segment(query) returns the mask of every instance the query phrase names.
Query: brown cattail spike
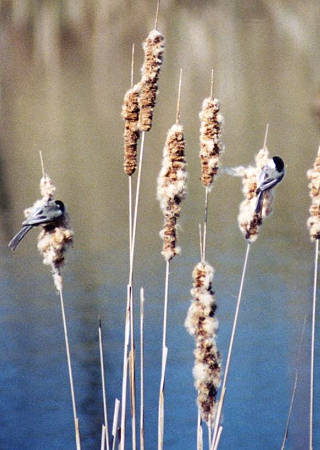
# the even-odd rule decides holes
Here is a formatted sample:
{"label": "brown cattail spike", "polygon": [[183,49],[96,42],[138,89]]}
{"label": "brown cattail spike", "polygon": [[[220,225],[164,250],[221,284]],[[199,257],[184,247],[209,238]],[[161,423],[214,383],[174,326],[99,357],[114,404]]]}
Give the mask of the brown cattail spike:
{"label": "brown cattail spike", "polygon": [[165,47],[164,36],[154,28],[149,34],[143,45],[145,55],[142,70],[141,89],[139,101],[140,111],[140,131],[150,131],[152,124],[153,112],[156,101],[158,86],[158,81],[160,69],[163,61],[164,45]]}
{"label": "brown cattail spike", "polygon": [[126,92],[122,108],[122,116],[125,122],[124,141],[124,170],[127,175],[131,176],[135,172],[137,164],[137,145],[140,134],[139,125],[139,105],[140,83],[138,83]]}
{"label": "brown cattail spike", "polygon": [[308,187],[310,191],[309,194],[311,198],[311,205],[309,209],[310,217],[308,218],[307,225],[308,226],[311,240],[313,241],[320,238],[320,145],[318,151],[318,152],[312,168],[307,171],[307,177],[309,181]]}
{"label": "brown cattail spike", "polygon": [[221,363],[221,358],[215,342],[216,335],[218,328],[218,322],[215,316],[216,308],[217,308],[212,285],[214,270],[207,262],[200,262],[195,267],[193,273],[193,288],[191,292],[193,299],[188,311],[185,322],[185,326],[189,333],[195,337],[196,348],[194,352],[195,362],[193,373],[195,382],[195,386],[198,392],[198,404],[202,418],[209,424],[212,424],[216,413],[217,403],[217,393],[220,385]]}
{"label": "brown cattail spike", "polygon": [[175,255],[179,253],[179,249],[176,245],[176,223],[177,219],[180,215],[181,209],[181,201],[185,198],[186,190],[186,163],[184,151],[185,147],[183,128],[181,124],[175,124],[169,129],[163,153],[162,167],[158,177],[158,182],[157,197],[160,203],[160,207],[164,216],[164,226],[160,234],[163,241],[163,247],[162,254],[167,261],[171,260]]}
{"label": "brown cattail spike", "polygon": [[223,117],[220,113],[220,104],[219,100],[212,97],[205,98],[203,102],[201,112],[199,113],[200,123],[200,148],[201,176],[202,184],[206,187],[211,187],[215,176],[218,173],[220,157],[224,150],[224,146],[221,139],[223,121]]}

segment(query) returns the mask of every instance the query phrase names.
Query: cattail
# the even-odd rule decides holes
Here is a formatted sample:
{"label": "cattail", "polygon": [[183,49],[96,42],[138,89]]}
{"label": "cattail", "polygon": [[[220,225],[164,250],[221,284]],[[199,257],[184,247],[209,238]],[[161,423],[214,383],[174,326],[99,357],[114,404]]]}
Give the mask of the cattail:
{"label": "cattail", "polygon": [[218,322],[215,316],[216,304],[212,285],[214,270],[212,266],[205,262],[200,262],[195,267],[193,273],[193,288],[191,292],[193,299],[188,311],[185,322],[185,326],[189,333],[195,337],[196,348],[194,352],[195,362],[193,372],[195,382],[195,386],[198,392],[198,404],[202,417],[208,424],[212,424],[216,413],[217,401],[216,401],[218,389],[220,385],[221,361],[220,355],[215,342],[216,335],[218,328]]}
{"label": "cattail", "polygon": [[180,250],[176,245],[176,223],[181,211],[181,203],[186,194],[186,163],[184,151],[185,147],[183,128],[181,124],[174,124],[168,131],[166,142],[163,151],[162,167],[159,174],[158,179],[157,197],[160,203],[160,207],[164,216],[164,226],[160,233],[160,235],[163,240],[163,247],[162,254],[166,261],[170,261]]}
{"label": "cattail", "polygon": [[223,117],[220,112],[220,104],[219,100],[212,97],[205,98],[203,102],[201,112],[199,113],[200,123],[200,153],[199,153],[201,164],[201,178],[202,184],[206,187],[211,187],[215,176],[218,173],[220,156],[224,150],[224,146],[221,140]]}
{"label": "cattail", "polygon": [[312,168],[307,171],[307,177],[310,181],[308,185],[309,190],[310,190],[309,194],[312,200],[311,205],[309,209],[310,216],[307,221],[307,227],[308,225],[311,240],[313,241],[320,238],[320,145],[318,151],[314,164]]}
{"label": "cattail", "polygon": [[240,167],[233,169],[233,174],[240,176],[242,176],[243,189],[242,189],[245,199],[240,205],[238,219],[239,227],[245,238],[250,243],[256,241],[263,219],[272,213],[273,194],[271,190],[265,191],[263,198],[263,203],[261,211],[257,213],[255,211],[257,203],[257,198],[256,194],[258,177],[262,169],[266,164],[269,158],[269,154],[268,149],[265,147],[259,151],[255,158],[256,166]]}
{"label": "cattail", "polygon": [[[43,263],[47,265],[51,265],[55,286],[58,291],[61,291],[62,287],[62,282],[61,269],[64,263],[66,249],[72,244],[73,238],[73,232],[69,224],[69,218],[66,210],[61,220],[56,224],[48,224],[48,226],[44,226],[38,237],[38,249],[43,257]],[[41,179],[40,184],[40,191],[43,199],[37,201],[32,208],[33,209],[41,204],[46,203],[48,200],[52,200],[56,189],[52,181],[49,176],[45,174]],[[30,209],[25,210],[25,215],[28,217],[30,213]]]}
{"label": "cattail", "polygon": [[139,97],[141,85],[142,84],[138,83],[127,91],[124,97],[124,101],[122,107],[122,111],[121,115],[125,122],[124,141],[124,170],[127,175],[131,176],[135,172],[137,164],[137,145],[140,134],[139,125],[139,114],[140,110],[139,105]]}
{"label": "cattail", "polygon": [[163,56],[165,45],[164,36],[157,30],[155,29],[151,31],[143,44],[144,54],[144,62],[141,71],[142,71],[141,88],[139,99],[140,115],[139,121],[140,131],[149,131],[152,125],[153,111],[155,106],[158,87],[159,72],[163,61]]}

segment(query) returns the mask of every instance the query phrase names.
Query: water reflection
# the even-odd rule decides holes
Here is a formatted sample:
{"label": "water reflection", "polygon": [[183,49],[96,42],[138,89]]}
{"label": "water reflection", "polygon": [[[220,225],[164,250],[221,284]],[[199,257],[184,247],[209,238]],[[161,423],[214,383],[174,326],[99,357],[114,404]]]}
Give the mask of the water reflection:
{"label": "water reflection", "polygon": [[[191,272],[198,259],[198,223],[202,218],[204,192],[199,180],[198,141],[198,115],[203,97],[208,95],[211,66],[215,71],[215,92],[221,100],[225,120],[225,165],[249,164],[262,144],[266,122],[270,123],[269,152],[283,156],[287,165],[286,179],[277,190],[273,216],[265,222],[260,238],[252,250],[226,400],[221,448],[229,448],[266,449],[280,447],[294,379],[297,346],[305,313],[307,320],[297,395],[287,448],[306,449],[308,425],[308,359],[313,250],[305,226],[309,204],[305,171],[311,166],[318,146],[318,123],[311,114],[311,105],[318,87],[319,59],[319,9],[316,1],[296,2],[207,2],[168,2],[161,5],[160,26],[166,37],[167,47],[153,129],[146,139],[136,258],[136,288],[144,285],[146,293],[146,448],[155,448],[156,437],[164,264],[159,254],[161,245],[158,235],[162,220],[155,197],[155,188],[166,131],[175,119],[176,88],[180,66],[184,70],[181,118],[185,128],[189,176],[188,195],[182,213],[181,245],[184,253],[173,263],[169,305],[167,397],[166,406],[166,448],[195,448],[196,407],[192,376],[193,342],[182,327],[190,298]],[[109,412],[112,417],[115,396],[120,398],[124,310],[128,267],[127,179],[122,170],[122,121],[119,114],[123,96],[129,85],[131,43],[136,43],[136,80],[142,60],[140,45],[153,23],[153,2],[112,2],[88,21],[83,0],[77,17],[70,8],[63,25],[43,12],[37,18],[40,39],[34,42],[33,32],[16,10],[17,26],[2,17],[1,43],[1,144],[0,179],[1,240],[0,365],[1,449],[74,448],[73,425],[59,306],[47,268],[43,266],[35,248],[35,231],[12,256],[6,248],[9,236],[19,228],[23,210],[37,199],[41,172],[38,151],[43,151],[46,168],[58,187],[57,194],[67,205],[76,234],[74,250],[70,252],[65,273],[66,301],[83,448],[92,449],[99,446],[102,417],[101,387],[98,360],[97,323],[100,314],[103,321]],[[215,285],[220,325],[218,345],[225,359],[245,246],[235,222],[241,195],[239,179],[220,177],[217,181],[210,202],[207,258],[216,268]],[[319,410],[315,404],[315,425],[319,428]]]}

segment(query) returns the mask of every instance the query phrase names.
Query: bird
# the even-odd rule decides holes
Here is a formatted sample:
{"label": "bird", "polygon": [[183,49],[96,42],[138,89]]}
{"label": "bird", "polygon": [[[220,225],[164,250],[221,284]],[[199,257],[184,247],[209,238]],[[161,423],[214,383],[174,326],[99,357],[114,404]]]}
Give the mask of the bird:
{"label": "bird", "polygon": [[57,224],[63,217],[65,213],[65,207],[62,201],[58,200],[56,201],[52,200],[48,200],[43,204],[35,209],[27,218],[22,224],[22,228],[20,230],[9,242],[8,246],[13,252],[20,242],[29,231],[33,228],[37,226],[42,225],[45,227]]}
{"label": "bird", "polygon": [[258,214],[262,211],[263,197],[265,192],[269,191],[277,185],[283,178],[285,174],[285,167],[282,158],[278,156],[274,156],[268,160],[266,164],[262,169],[259,175],[258,179],[256,192],[257,200],[255,211],[256,214]]}

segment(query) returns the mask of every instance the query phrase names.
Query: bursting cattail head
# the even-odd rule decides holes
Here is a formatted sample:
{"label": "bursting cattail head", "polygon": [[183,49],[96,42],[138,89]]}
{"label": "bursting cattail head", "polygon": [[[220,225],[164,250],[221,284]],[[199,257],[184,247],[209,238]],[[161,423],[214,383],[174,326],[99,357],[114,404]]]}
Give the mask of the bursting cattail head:
{"label": "bursting cattail head", "polygon": [[256,166],[240,167],[233,170],[238,175],[242,176],[242,191],[245,198],[240,205],[238,218],[238,222],[240,229],[246,240],[250,243],[254,242],[258,237],[260,227],[264,218],[270,215],[272,212],[273,194],[271,190],[264,192],[262,208],[260,212],[256,212],[257,200],[257,194],[256,194],[259,175],[269,159],[269,154],[268,149],[265,147],[259,151],[255,158]]}
{"label": "bursting cattail head", "polygon": [[139,105],[139,96],[141,87],[141,83],[138,83],[127,91],[124,97],[124,101],[122,107],[122,111],[121,115],[125,122],[124,141],[124,170],[127,175],[131,176],[135,172],[137,163],[137,145],[140,134],[139,125],[139,114],[140,110]]}
{"label": "bursting cattail head", "polygon": [[221,358],[215,342],[218,324],[215,314],[217,308],[212,284],[214,272],[212,266],[205,262],[200,262],[195,267],[193,273],[193,286],[191,293],[193,298],[186,317],[185,326],[188,331],[195,339],[195,343],[196,347],[194,352],[195,362],[193,371],[194,381],[198,394],[198,404],[202,418],[208,423],[212,424],[216,413],[217,403],[217,393],[220,385],[221,365]]}
{"label": "bursting cattail head", "polygon": [[176,223],[181,211],[181,203],[186,194],[186,180],[187,176],[185,154],[185,144],[182,124],[174,124],[169,130],[163,152],[162,166],[157,181],[157,197],[160,203],[160,207],[164,216],[164,226],[160,234],[163,241],[163,247],[162,254],[167,261],[172,259],[180,250],[176,245]]}
{"label": "bursting cattail head", "polygon": [[218,99],[211,97],[209,97],[204,99],[201,110],[199,114],[200,122],[200,153],[199,153],[201,165],[201,180],[203,185],[208,188],[208,187],[212,186],[213,180],[219,169],[220,157],[224,150],[224,146],[221,139],[222,132],[223,118],[220,112],[220,103]]}
{"label": "bursting cattail head", "polygon": [[159,31],[155,29],[151,31],[143,44],[144,54],[144,62],[141,71],[142,71],[141,88],[139,99],[140,115],[139,121],[140,131],[149,131],[152,125],[153,111],[155,106],[158,87],[159,72],[162,64],[165,45],[164,36]]}
{"label": "bursting cattail head", "polygon": [[309,180],[308,189],[309,187],[309,194],[311,198],[311,205],[309,209],[310,216],[307,221],[307,227],[308,225],[311,240],[313,241],[320,238],[320,145],[318,151],[318,152],[312,168],[307,171],[307,177]]}
{"label": "bursting cattail head", "polygon": [[[43,258],[43,263],[47,265],[51,265],[53,277],[56,289],[60,291],[62,288],[62,280],[61,269],[64,263],[66,250],[73,243],[73,231],[70,226],[69,221],[69,216],[65,210],[63,216],[58,222],[53,224],[43,225],[43,228],[38,237],[38,242],[37,246]],[[49,176],[46,174],[41,178],[40,185],[40,190],[43,197],[42,199],[37,201],[33,207],[40,203],[45,204],[48,200],[52,200],[56,188]]]}

